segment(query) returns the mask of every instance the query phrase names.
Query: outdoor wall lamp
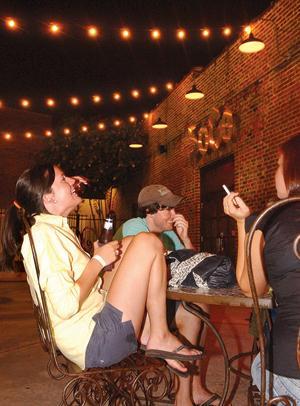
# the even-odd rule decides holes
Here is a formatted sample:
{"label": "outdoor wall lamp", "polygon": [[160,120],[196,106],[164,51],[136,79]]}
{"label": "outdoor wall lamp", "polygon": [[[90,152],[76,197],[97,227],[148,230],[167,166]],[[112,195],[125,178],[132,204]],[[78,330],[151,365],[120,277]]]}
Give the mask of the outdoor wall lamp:
{"label": "outdoor wall lamp", "polygon": [[204,97],[204,93],[196,87],[195,83],[191,88],[192,89],[185,93],[185,98],[191,100],[195,100],[200,99]]}
{"label": "outdoor wall lamp", "polygon": [[141,142],[135,141],[136,142],[131,142],[129,143],[129,147],[133,149],[138,149],[143,147],[143,144]]}
{"label": "outdoor wall lamp", "polygon": [[[245,39],[239,46],[239,50],[243,53],[254,53],[259,52],[265,48],[265,43],[261,40],[255,37],[252,32],[250,25],[249,27],[250,31],[248,33],[248,38]],[[271,23],[273,31],[275,38],[275,45],[277,49],[278,54],[283,57],[286,57],[281,52],[281,50],[279,44],[279,29],[277,25],[272,19],[268,18],[261,18],[260,21],[261,22]],[[289,52],[286,56],[290,57]]]}
{"label": "outdoor wall lamp", "polygon": [[264,49],[265,47],[265,45],[263,41],[255,37],[254,36],[252,32],[251,31],[247,39],[242,42],[239,47],[239,50],[243,53],[255,53],[260,51]]}
{"label": "outdoor wall lamp", "polygon": [[152,125],[152,128],[157,129],[164,129],[168,127],[167,123],[165,122],[159,117]]}

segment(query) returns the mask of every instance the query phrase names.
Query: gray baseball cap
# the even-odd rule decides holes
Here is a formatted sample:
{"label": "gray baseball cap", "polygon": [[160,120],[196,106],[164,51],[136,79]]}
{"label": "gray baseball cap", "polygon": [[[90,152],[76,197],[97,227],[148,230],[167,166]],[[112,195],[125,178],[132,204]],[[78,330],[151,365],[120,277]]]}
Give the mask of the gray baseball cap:
{"label": "gray baseball cap", "polygon": [[163,206],[175,207],[182,201],[184,197],[177,195],[173,194],[166,186],[158,184],[159,185],[150,185],[143,188],[140,192],[138,196],[138,207],[145,207],[155,203],[157,203]]}

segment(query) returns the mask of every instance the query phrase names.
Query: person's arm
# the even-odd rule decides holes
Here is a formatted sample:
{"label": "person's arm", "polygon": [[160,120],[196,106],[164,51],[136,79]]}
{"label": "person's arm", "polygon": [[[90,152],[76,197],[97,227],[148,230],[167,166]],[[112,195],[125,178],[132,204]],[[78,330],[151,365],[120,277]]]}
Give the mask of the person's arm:
{"label": "person's arm", "polygon": [[107,266],[117,260],[118,255],[116,253],[119,245],[119,241],[112,241],[108,243],[99,247],[97,241],[94,245],[94,255],[87,264],[83,272],[80,277],[76,282],[80,289],[79,304],[80,305],[82,304],[89,294],[95,283],[100,271],[101,271],[104,266],[94,257],[100,256]]}
{"label": "person's arm", "polygon": [[[63,319],[67,319],[76,314],[82,304],[89,294],[96,282],[99,274],[103,266],[98,260],[87,258],[86,266],[79,278],[75,282],[73,267],[76,265],[72,263],[73,254],[79,250],[76,246],[72,246],[72,252],[68,251],[63,244],[66,242],[61,234],[53,232],[52,228],[45,227],[34,233],[34,239],[38,257],[41,274],[40,279],[41,286],[47,295],[51,303],[54,312]],[[101,255],[105,264],[109,264],[115,261],[117,257],[116,252],[119,242],[115,241],[95,248],[95,255]],[[31,274],[35,275],[35,271],[32,271],[34,266],[31,253],[30,252],[27,263]]]}
{"label": "person's arm", "polygon": [[183,215],[179,214],[176,213],[173,220],[175,229],[177,234],[184,245],[185,248],[190,249],[194,249],[194,247],[188,234],[189,223],[188,222]]}
{"label": "person's arm", "polygon": [[[238,284],[245,295],[251,296],[251,290],[248,276],[246,256],[246,243],[245,220],[250,214],[250,210],[238,195],[239,194],[233,192],[224,198],[223,203],[225,213],[235,219],[237,223],[238,237],[238,248],[236,268],[236,275]],[[264,237],[261,231],[257,230],[254,234],[253,238],[251,256],[254,280],[258,295],[261,295],[267,291],[267,282],[264,269],[263,260]],[[232,201],[234,197],[239,207]]]}

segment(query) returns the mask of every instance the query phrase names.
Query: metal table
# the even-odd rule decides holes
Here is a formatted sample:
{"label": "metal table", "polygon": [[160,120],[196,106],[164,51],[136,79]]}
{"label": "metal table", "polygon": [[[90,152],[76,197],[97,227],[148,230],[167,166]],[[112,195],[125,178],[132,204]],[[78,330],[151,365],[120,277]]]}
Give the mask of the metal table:
{"label": "metal table", "polygon": [[[167,299],[181,301],[185,309],[200,318],[204,323],[214,334],[221,348],[224,360],[224,366],[225,376],[223,390],[221,397],[220,406],[224,405],[228,393],[229,385],[230,371],[238,374],[243,377],[248,378],[248,376],[238,371],[232,366],[232,362],[243,356],[249,355],[253,352],[240,353],[229,359],[227,351],[223,340],[220,334],[204,312],[195,304],[210,304],[253,308],[253,299],[244,295],[237,285],[232,288],[212,289],[183,287],[173,288],[169,287],[167,291]],[[273,306],[272,298],[269,294],[259,298],[259,305],[261,309],[271,309]]]}

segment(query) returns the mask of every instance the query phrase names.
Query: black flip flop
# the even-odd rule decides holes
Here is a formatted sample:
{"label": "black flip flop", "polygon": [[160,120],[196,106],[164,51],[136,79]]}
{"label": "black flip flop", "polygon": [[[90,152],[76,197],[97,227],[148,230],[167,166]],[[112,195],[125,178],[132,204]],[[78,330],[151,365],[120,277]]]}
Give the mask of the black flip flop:
{"label": "black flip flop", "polygon": [[202,358],[203,354],[202,353],[198,354],[190,355],[179,354],[179,350],[180,351],[184,348],[190,348],[184,345],[181,345],[173,351],[166,351],[154,349],[147,349],[145,352],[145,356],[150,357],[164,359],[171,359],[179,361],[187,361],[191,362]]}
{"label": "black flip flop", "polygon": [[[167,363],[166,362],[166,366],[171,372],[180,377],[188,377],[190,375],[190,371],[188,370],[185,372],[178,370],[178,369],[171,366]],[[146,345],[142,344],[140,344],[139,349],[144,352],[146,351]]]}

